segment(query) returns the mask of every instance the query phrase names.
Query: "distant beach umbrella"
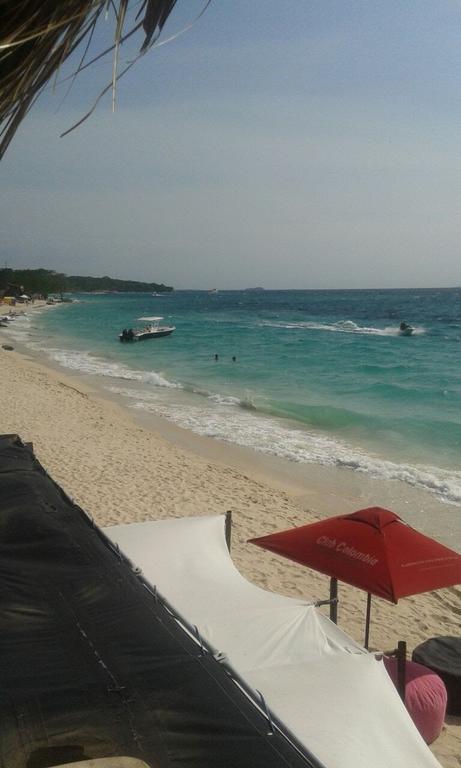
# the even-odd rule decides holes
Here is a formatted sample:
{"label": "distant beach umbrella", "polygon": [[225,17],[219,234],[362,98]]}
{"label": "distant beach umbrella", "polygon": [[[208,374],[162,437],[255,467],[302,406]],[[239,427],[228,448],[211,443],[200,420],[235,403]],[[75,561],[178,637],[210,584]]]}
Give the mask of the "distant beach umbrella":
{"label": "distant beach umbrella", "polygon": [[372,507],[349,514],[332,517],[318,522],[249,540],[256,545],[368,592],[365,646],[368,647],[371,598],[372,594],[394,603],[404,597],[455,585],[461,583],[461,556],[433,539],[420,533],[406,523],[393,512],[379,507]]}

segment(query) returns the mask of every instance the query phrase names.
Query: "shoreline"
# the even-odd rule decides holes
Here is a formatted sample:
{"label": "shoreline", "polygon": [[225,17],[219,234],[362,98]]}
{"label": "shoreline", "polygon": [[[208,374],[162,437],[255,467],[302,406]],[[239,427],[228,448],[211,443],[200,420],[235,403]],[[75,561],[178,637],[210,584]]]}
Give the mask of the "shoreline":
{"label": "shoreline", "polygon": [[[353,495],[365,480],[361,476],[350,488],[350,497],[321,469],[306,475],[306,466],[289,467],[271,457],[257,456],[249,449],[241,449],[190,433],[157,417],[146,417],[124,407],[97,386],[91,377],[70,375],[22,351],[0,350],[0,364],[3,401],[2,433],[19,433],[22,440],[33,442],[37,457],[56,482],[102,526],[125,522],[203,514],[224,514],[228,509],[233,511],[233,560],[244,577],[264,588],[309,600],[325,599],[328,595],[328,578],[245,543],[248,538],[306,523],[325,516],[365,507],[364,496]],[[405,599],[396,606],[374,598],[372,610],[371,646],[379,650],[395,648],[399,639],[407,639],[409,653],[414,646],[431,636],[458,634],[461,588],[453,588]],[[340,585],[339,625],[359,642],[363,642],[366,595],[355,588]],[[461,752],[461,718],[453,718],[432,749],[446,768],[458,766],[457,757]],[[393,509],[411,522],[394,504]]]}
{"label": "shoreline", "polygon": [[[243,473],[249,472],[251,477],[278,490],[288,493],[309,514],[314,514],[315,519],[346,513],[370,506],[389,508],[418,530],[461,553],[461,506],[440,500],[433,492],[400,480],[380,478],[353,468],[294,461],[222,439],[200,434],[177,424],[167,418],[147,410],[130,407],[130,399],[111,390],[109,383],[116,383],[117,379],[70,370],[48,357],[45,352],[28,348],[26,344],[15,339],[13,343],[20,354],[52,371],[59,376],[67,377],[82,386],[99,400],[117,405],[128,418],[142,428],[159,434],[169,442],[205,460],[219,461],[223,464]],[[51,309],[61,305],[46,306],[43,301],[43,306],[35,306],[28,309]],[[291,427],[298,428],[294,422]]]}
{"label": "shoreline", "polygon": [[[172,423],[160,416],[128,408],[122,398],[104,389],[95,378],[84,374],[70,375],[58,365],[49,364],[27,350],[15,348],[13,352],[0,351],[2,389],[7,401],[5,373],[15,371],[29,380],[25,393],[21,392],[21,384],[16,380],[14,389],[9,393],[17,410],[23,394],[28,396],[22,421],[28,421],[26,439],[43,448],[47,457],[55,456],[57,444],[66,453],[66,430],[49,426],[58,404],[72,410],[73,418],[64,418],[60,426],[72,425],[74,432],[68,438],[73,446],[77,435],[94,441],[108,459],[106,439],[115,437],[122,455],[132,452],[126,443],[120,444],[120,430],[133,436],[137,443],[144,439],[153,452],[144,458],[134,454],[132,461],[116,466],[116,456],[110,464],[110,470],[119,472],[119,484],[125,485],[138,464],[140,468],[149,467],[149,472],[136,478],[136,485],[152,484],[152,468],[157,469],[155,450],[166,455],[171,470],[176,470],[175,462],[179,461],[179,471],[188,464],[191,468],[214,469],[217,475],[238,480],[246,497],[248,492],[242,487],[246,484],[260,494],[281,501],[281,506],[268,510],[264,507],[249,537],[267,533],[373,505],[385,506],[381,497],[388,495],[389,506],[412,526],[414,518],[427,511],[421,508],[409,509],[410,500],[400,498],[394,489],[401,484],[396,481],[379,481],[345,468],[327,468],[315,465],[294,464],[278,457],[258,453],[252,449],[222,442],[210,437],[198,435]],[[217,488],[212,483],[204,495],[206,506],[191,514],[222,514],[233,506],[232,494],[217,506]],[[76,488],[72,477],[71,488],[74,499],[83,497],[105,526],[107,514],[91,500],[91,490]],[[26,419],[26,407],[34,411],[35,400],[30,391],[31,381],[39,391],[43,407],[45,392],[51,402],[41,413]],[[424,491],[405,489],[418,502],[447,508],[445,515],[450,516],[452,508],[435,500]],[[65,490],[68,471],[62,466],[46,467],[58,482],[57,476],[62,476]],[[299,569],[310,577],[311,572],[286,560],[276,560],[283,567]],[[446,537],[437,538],[453,549],[453,535],[449,530]],[[169,506],[176,508],[173,516],[182,516],[181,512],[176,512],[177,501],[172,493]],[[272,555],[256,552],[251,548],[251,556],[266,559]],[[288,506],[293,507],[293,521],[282,513]],[[168,478],[162,477],[160,482],[175,487],[171,473]],[[100,435],[103,424],[108,424],[110,434]],[[153,519],[168,516],[152,510]],[[47,429],[40,431],[43,421],[48,422]],[[323,575],[313,573],[314,577],[324,580]],[[258,504],[258,497],[247,497]],[[187,504],[184,515],[191,513]],[[378,491],[378,498],[370,498]]]}
{"label": "shoreline", "polygon": [[[138,371],[135,360],[127,360],[103,348],[91,351],[77,339],[74,349],[73,337],[60,339],[60,323],[53,317],[51,336],[47,337],[47,322],[44,326],[48,349],[29,343],[27,331],[14,339],[19,350],[53,370],[67,374],[82,382],[104,400],[115,402],[141,426],[162,434],[169,440],[207,458],[215,458],[218,453],[225,463],[244,470],[250,465],[253,476],[257,472],[262,481],[273,483],[292,494],[305,506],[316,509],[321,516],[330,516],[370,506],[390,508],[411,525],[461,553],[461,488],[458,470],[451,477],[448,465],[437,466],[437,450],[431,449],[432,462],[420,463],[411,453],[411,445],[402,458],[382,451],[379,441],[366,446],[350,442],[338,432],[318,430],[286,416],[271,415],[257,409],[256,414],[240,415],[241,410],[226,406],[213,411],[188,383],[177,383],[173,371],[167,374],[142,364]],[[40,331],[31,324],[30,341],[41,339]],[[199,395],[210,395],[198,385]]]}

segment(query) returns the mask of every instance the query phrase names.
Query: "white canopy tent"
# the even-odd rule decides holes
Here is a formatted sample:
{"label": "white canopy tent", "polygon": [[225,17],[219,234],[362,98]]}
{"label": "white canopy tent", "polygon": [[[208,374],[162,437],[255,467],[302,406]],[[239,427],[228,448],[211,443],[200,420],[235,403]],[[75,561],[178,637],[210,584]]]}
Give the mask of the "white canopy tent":
{"label": "white canopy tent", "polygon": [[232,667],[254,689],[261,692],[269,708],[288,728],[304,746],[329,768],[435,768],[440,765],[424,742],[408,714],[380,659],[364,650],[311,604],[262,590],[244,579],[234,566],[226,545],[223,516],[163,520],[105,528],[105,533],[142,572],[146,580],[159,591],[190,624],[196,626],[203,637],[218,651],[226,655]]}

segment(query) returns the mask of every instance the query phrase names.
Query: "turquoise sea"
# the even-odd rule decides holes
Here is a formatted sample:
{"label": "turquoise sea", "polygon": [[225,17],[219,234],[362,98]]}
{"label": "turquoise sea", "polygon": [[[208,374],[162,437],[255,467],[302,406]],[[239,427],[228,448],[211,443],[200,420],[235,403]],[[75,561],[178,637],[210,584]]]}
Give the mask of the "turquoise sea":
{"label": "turquoise sea", "polygon": [[[170,295],[130,294],[78,295],[75,302],[40,312],[32,312],[12,326],[11,333],[24,343],[74,373],[96,376],[107,390],[120,396],[128,407],[153,412],[195,432],[302,463],[347,467],[377,478],[397,480],[430,491],[441,500],[461,505],[461,289],[408,290],[286,291],[177,291]],[[132,344],[120,344],[118,334],[123,328],[135,326],[142,315],[161,315],[177,329],[170,337]],[[413,337],[401,337],[397,331],[402,318],[416,327]]]}

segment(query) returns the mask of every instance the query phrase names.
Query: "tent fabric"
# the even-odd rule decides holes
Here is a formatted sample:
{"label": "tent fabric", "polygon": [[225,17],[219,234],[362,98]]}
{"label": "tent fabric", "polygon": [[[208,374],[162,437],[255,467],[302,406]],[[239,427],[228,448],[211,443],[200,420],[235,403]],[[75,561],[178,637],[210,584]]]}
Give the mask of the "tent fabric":
{"label": "tent fabric", "polygon": [[302,753],[277,730],[271,734],[267,719],[230,677],[224,667],[183,629],[169,609],[149,591],[128,563],[94,524],[45,473],[32,452],[14,435],[0,438],[0,768],[43,768],[54,765],[119,756],[136,758],[155,768],[322,768],[318,761]]}
{"label": "tent fabric", "polygon": [[291,732],[329,768],[432,768],[439,765],[419,734],[400,699],[382,661],[365,651],[312,605],[302,600],[285,597],[261,589],[245,580],[234,566],[225,543],[223,516],[166,520],[110,527],[105,530],[143,574],[212,645],[220,653],[226,655],[232,667],[256,690],[261,692],[270,708],[287,726]]}
{"label": "tent fabric", "polygon": [[364,590],[374,595],[396,603],[400,598],[461,583],[461,555],[417,531],[400,519],[394,512],[378,507],[371,507],[350,514],[331,517],[317,522],[249,540],[254,544]]}

